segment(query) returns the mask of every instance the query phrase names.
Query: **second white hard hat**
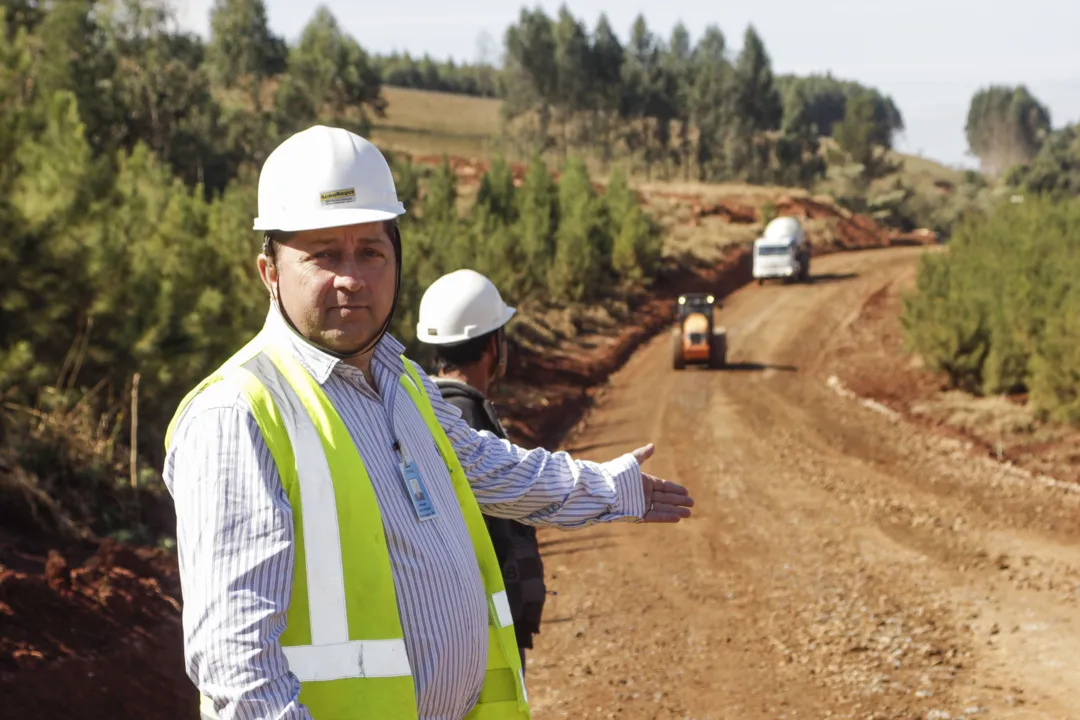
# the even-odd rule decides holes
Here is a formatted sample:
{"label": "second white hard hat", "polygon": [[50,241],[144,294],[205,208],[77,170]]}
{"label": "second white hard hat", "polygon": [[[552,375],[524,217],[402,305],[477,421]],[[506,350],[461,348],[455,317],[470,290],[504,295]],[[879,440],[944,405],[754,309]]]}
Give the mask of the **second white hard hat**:
{"label": "second white hard hat", "polygon": [[258,189],[258,214],[252,229],[259,231],[301,231],[388,220],[406,213],[398,199],[391,169],[381,152],[369,141],[345,129],[317,125],[293,135],[280,144],[267,158],[260,173]]}
{"label": "second white hard hat", "polygon": [[437,345],[455,345],[480,336],[504,326],[516,312],[515,308],[507,306],[494,284],[483,275],[470,269],[461,269],[442,276],[429,287],[421,299],[417,327],[417,337],[421,342]]}

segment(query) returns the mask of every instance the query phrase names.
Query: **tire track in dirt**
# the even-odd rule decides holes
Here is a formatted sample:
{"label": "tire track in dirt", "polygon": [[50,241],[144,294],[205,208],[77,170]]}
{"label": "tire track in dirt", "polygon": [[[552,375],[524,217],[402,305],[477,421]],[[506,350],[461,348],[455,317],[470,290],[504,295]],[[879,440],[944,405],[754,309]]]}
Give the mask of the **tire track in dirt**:
{"label": "tire track in dirt", "polygon": [[529,677],[536,718],[726,718],[830,717],[891,718],[1080,718],[1080,632],[1076,495],[1005,480],[1006,469],[978,462],[952,445],[837,396],[825,386],[826,360],[848,340],[844,333],[874,293],[910,278],[919,250],[905,249],[832,256],[815,261],[816,284],[748,288],[729,298],[724,313],[734,370],[672,372],[667,334],[654,338],[620,371],[569,445],[602,460],[651,440],[658,445],[649,470],[691,486],[699,503],[693,520],[677,527],[605,527],[573,533],[541,532],[550,585],[561,594],[549,600],[545,624],[530,658]]}

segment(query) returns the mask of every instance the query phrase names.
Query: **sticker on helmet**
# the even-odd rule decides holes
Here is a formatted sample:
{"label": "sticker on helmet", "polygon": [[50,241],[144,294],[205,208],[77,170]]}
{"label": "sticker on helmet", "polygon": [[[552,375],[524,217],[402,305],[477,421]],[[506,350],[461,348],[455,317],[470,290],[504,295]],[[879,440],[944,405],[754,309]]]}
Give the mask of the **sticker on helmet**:
{"label": "sticker on helmet", "polygon": [[331,191],[320,193],[320,200],[322,205],[332,205],[350,203],[356,201],[356,193],[355,188],[347,188]]}

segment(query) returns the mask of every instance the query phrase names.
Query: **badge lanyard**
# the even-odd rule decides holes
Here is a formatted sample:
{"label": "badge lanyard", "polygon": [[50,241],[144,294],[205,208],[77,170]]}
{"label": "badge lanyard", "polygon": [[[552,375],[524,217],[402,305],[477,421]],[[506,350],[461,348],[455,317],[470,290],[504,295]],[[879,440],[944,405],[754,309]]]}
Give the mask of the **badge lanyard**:
{"label": "badge lanyard", "polygon": [[395,424],[394,401],[396,397],[397,386],[392,384],[389,394],[389,427],[393,443],[393,449],[398,456],[400,476],[403,482],[405,491],[411,502],[418,519],[422,521],[433,519],[437,516],[432,499],[427,489],[417,464],[397,435]]}

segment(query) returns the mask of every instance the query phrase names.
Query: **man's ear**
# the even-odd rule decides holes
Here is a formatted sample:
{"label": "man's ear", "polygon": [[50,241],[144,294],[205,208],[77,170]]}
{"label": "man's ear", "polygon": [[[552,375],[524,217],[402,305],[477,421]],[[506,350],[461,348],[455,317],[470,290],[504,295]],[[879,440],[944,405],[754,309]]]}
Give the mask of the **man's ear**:
{"label": "man's ear", "polygon": [[276,266],[273,261],[264,254],[260,253],[257,259],[257,264],[260,276],[267,290],[273,298],[275,294],[275,289],[278,279]]}

